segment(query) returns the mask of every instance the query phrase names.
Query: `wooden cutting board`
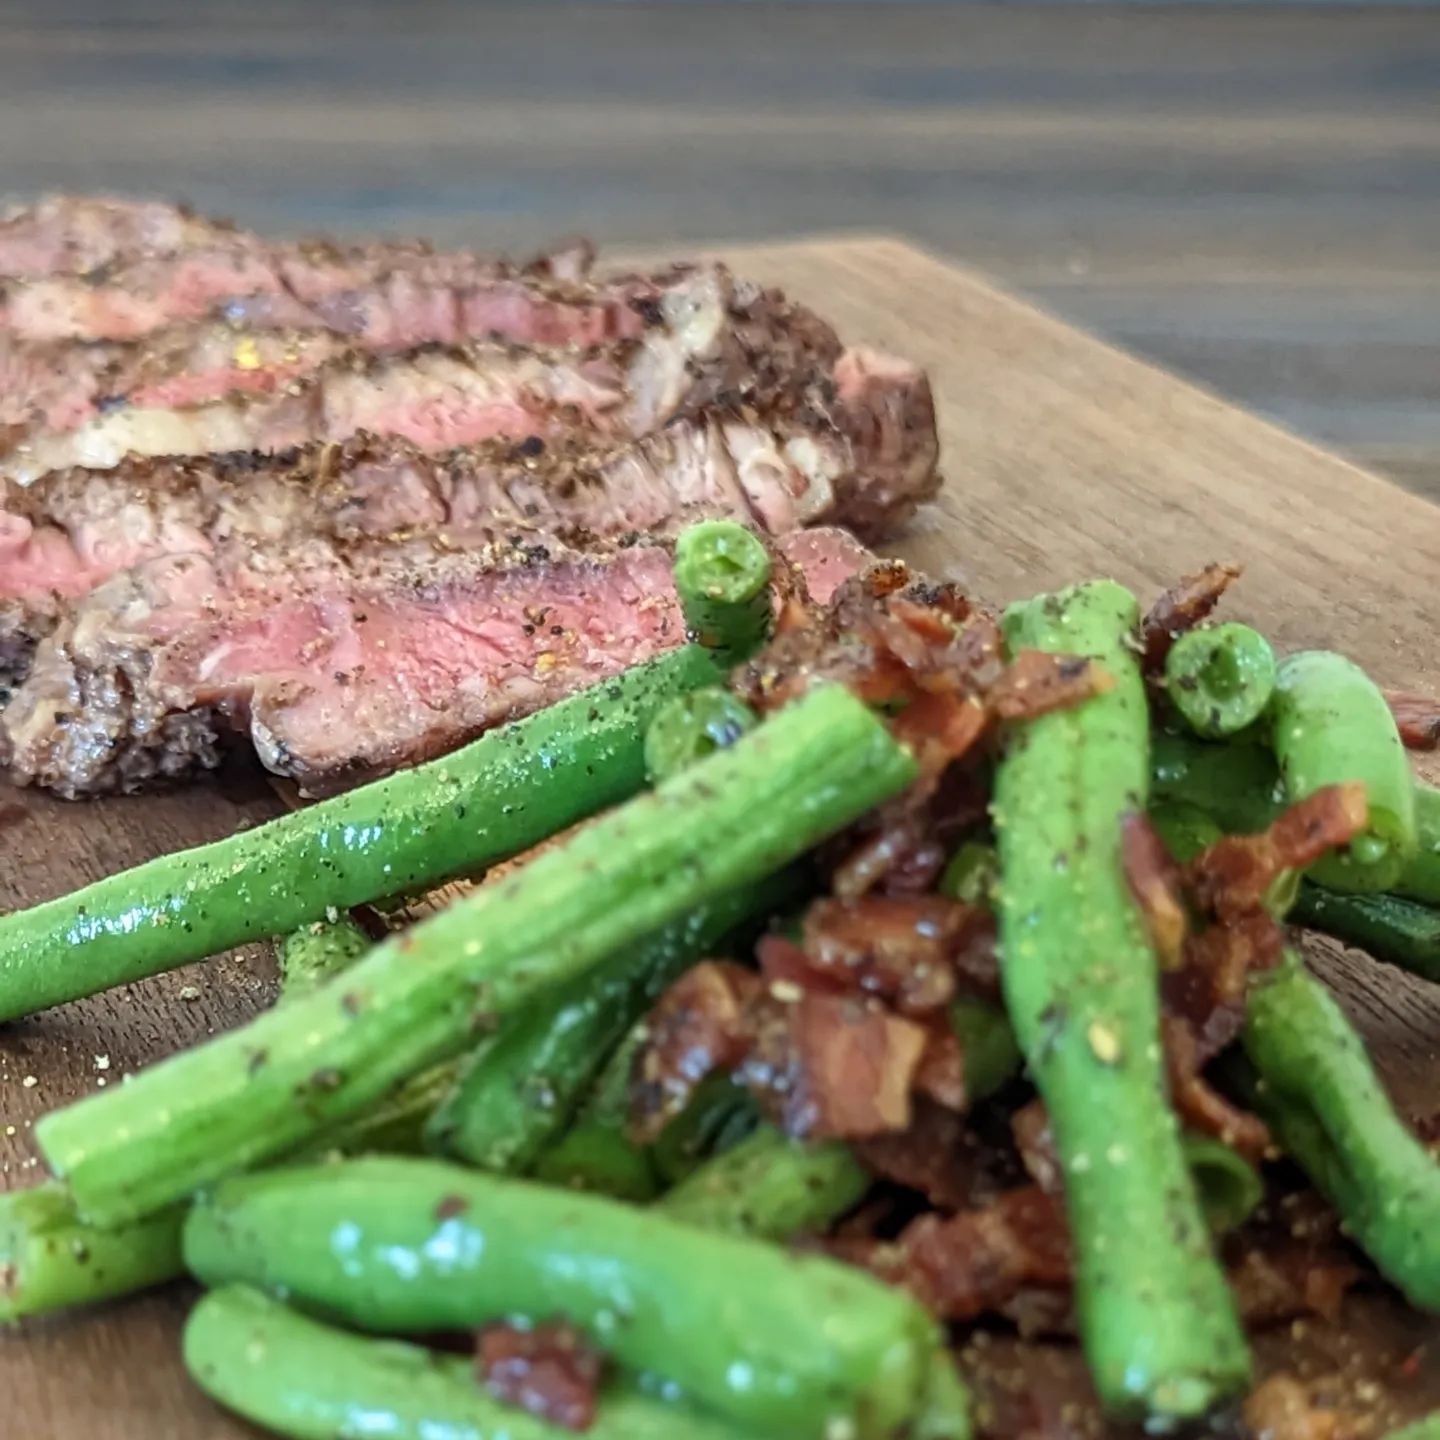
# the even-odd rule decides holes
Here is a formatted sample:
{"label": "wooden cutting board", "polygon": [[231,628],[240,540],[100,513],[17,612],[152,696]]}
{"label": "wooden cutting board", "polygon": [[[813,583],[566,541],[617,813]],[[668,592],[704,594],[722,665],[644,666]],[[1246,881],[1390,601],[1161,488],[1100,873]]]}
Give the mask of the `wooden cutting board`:
{"label": "wooden cutting board", "polygon": [[[958,578],[998,602],[1094,573],[1111,573],[1149,595],[1209,558],[1240,559],[1248,568],[1230,610],[1256,620],[1284,646],[1327,645],[1347,651],[1387,685],[1440,688],[1434,638],[1440,631],[1440,509],[1167,374],[1136,361],[896,239],[858,237],[730,251],[737,269],[783,287],[830,318],[849,340],[882,345],[922,363],[939,397],[946,490],[895,548],[932,573]],[[189,1295],[179,1287],[162,1294],[0,1335],[0,1434],[46,1440],[188,1440],[253,1433],[222,1416],[183,1380],[176,1335]],[[267,997],[274,967],[260,947],[0,1030],[0,1187],[38,1181],[29,1128],[39,1114],[247,1017]],[[261,781],[72,806],[0,788],[0,908],[29,905],[168,850],[212,839],[273,815],[279,804]],[[1366,1030],[1398,1099],[1416,1117],[1440,1116],[1440,990],[1331,947],[1316,956]],[[1440,1332],[1426,1348],[1427,1366],[1440,1373]]]}

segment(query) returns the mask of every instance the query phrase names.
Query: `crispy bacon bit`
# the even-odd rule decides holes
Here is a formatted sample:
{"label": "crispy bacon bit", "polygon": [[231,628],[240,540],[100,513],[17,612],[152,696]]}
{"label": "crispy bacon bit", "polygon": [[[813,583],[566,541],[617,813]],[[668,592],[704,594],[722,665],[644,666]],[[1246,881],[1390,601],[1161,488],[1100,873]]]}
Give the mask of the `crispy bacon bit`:
{"label": "crispy bacon bit", "polygon": [[804,917],[802,947],[813,968],[822,975],[846,977],[847,987],[882,998],[907,1015],[926,1015],[944,1008],[958,991],[956,961],[975,945],[977,934],[988,928],[991,918],[982,910],[938,895],[903,898],[870,896],[855,900],[826,899],[815,902]]}
{"label": "crispy bacon bit", "polygon": [[498,1399],[566,1429],[579,1432],[589,1429],[595,1417],[602,1364],[601,1357],[572,1326],[559,1322],[523,1329],[504,1323],[481,1329],[476,1338],[477,1372],[485,1387]]}
{"label": "crispy bacon bit", "polygon": [[1023,1288],[1068,1290],[1072,1281],[1068,1230],[1061,1204],[1034,1186],[1008,1191],[989,1206],[946,1218],[929,1213],[914,1221],[887,1252],[877,1255],[877,1273],[909,1288],[936,1316],[949,1321],[971,1320],[1006,1303]]}
{"label": "crispy bacon bit", "polygon": [[923,694],[906,705],[890,727],[895,737],[911,746],[923,773],[934,774],[969,752],[983,733],[988,722],[987,711],[977,698],[953,695]]}
{"label": "crispy bacon bit", "polygon": [[[1175,1105],[1191,1126],[1222,1139],[1253,1160],[1263,1156],[1271,1139],[1260,1119],[1235,1107],[1203,1079],[1201,1068],[1235,1038],[1243,1022],[1243,1005],[1250,974],[1278,964],[1283,951],[1284,933],[1266,907],[1267,893],[1283,874],[1305,868],[1329,850],[1350,840],[1365,824],[1367,805],[1362,785],[1329,786],[1290,808],[1260,835],[1222,837],[1179,871],[1182,893],[1207,924],[1184,940],[1181,965],[1162,976],[1165,1050]],[[1126,870],[1138,897],[1147,868],[1161,862],[1141,853],[1154,836],[1139,837],[1139,826],[1131,821],[1126,830]]]}
{"label": "crispy bacon bit", "polygon": [[1282,1373],[1271,1376],[1252,1393],[1243,1406],[1243,1419],[1250,1433],[1258,1440],[1352,1440],[1362,1432],[1353,1417],[1315,1402],[1307,1385],[1292,1375]]}
{"label": "crispy bacon bit", "polygon": [[1247,1328],[1275,1325],[1313,1314],[1331,1322],[1338,1321],[1345,1296],[1363,1274],[1338,1246],[1314,1247],[1285,1237],[1266,1234],[1257,1242],[1246,1243],[1227,1267],[1228,1278]]}
{"label": "crispy bacon bit", "polygon": [[1037,1186],[1049,1195],[1058,1196],[1063,1193],[1063,1170],[1055,1147],[1053,1134],[1043,1101],[1037,1098],[1016,1111],[1011,1118],[1012,1134],[1026,1171]]}
{"label": "crispy bacon bit", "polygon": [[1385,698],[1398,726],[1402,741],[1407,748],[1428,751],[1440,747],[1440,701],[1414,692],[1385,691]]}
{"label": "crispy bacon bit", "polygon": [[1147,815],[1131,813],[1122,820],[1122,862],[1127,882],[1139,906],[1163,969],[1172,970],[1179,968],[1188,929],[1188,921],[1180,887],[1180,871]]}
{"label": "crispy bacon bit", "polygon": [[931,1023],[926,1044],[914,1082],[916,1092],[953,1111],[962,1112],[967,1106],[964,1054],[958,1038],[948,1024],[943,1019]]}
{"label": "crispy bacon bit", "polygon": [[1196,1037],[1203,1063],[1216,1054],[1238,1034],[1243,1001],[1251,973],[1271,968],[1281,958],[1284,938],[1281,928],[1267,912],[1257,910],[1210,927],[1186,941],[1183,967],[1161,978],[1166,1011],[1186,1023]]}
{"label": "crispy bacon bit", "polygon": [[736,1067],[748,1052],[751,1034],[749,1010],[763,983],[754,973],[730,962],[706,961],[686,972],[666,991],[649,1017],[650,1037],[637,1057],[631,1096],[631,1120],[637,1139],[652,1142],[680,1111],[701,1082],[714,1071]]}
{"label": "crispy bacon bit", "polygon": [[1241,574],[1241,567],[1232,563],[1211,563],[1198,572],[1184,577],[1179,583],[1162,594],[1147,614],[1142,625],[1143,667],[1148,675],[1157,676],[1162,672],[1166,656],[1178,635],[1196,627],[1211,614],[1227,589]]}
{"label": "crispy bacon bit", "polygon": [[1088,658],[1023,649],[1016,655],[995,684],[988,690],[987,701],[992,714],[1003,720],[1030,718],[1084,701],[1113,688],[1115,678]]}
{"label": "crispy bacon bit", "polygon": [[1211,1086],[1200,1073],[1200,1051],[1194,1035],[1186,1025],[1170,1015],[1162,1018],[1162,1035],[1173,1100],[1177,1111],[1191,1128],[1216,1137],[1250,1160],[1259,1162],[1272,1144],[1268,1127],[1258,1117],[1235,1106]]}
{"label": "crispy bacon bit", "polygon": [[1364,784],[1356,782],[1326,787],[1288,808],[1268,829],[1258,834],[1225,836],[1195,857],[1187,868],[1187,878],[1198,903],[1221,920],[1238,916],[1262,906],[1268,888],[1286,871],[1303,869],[1331,850],[1348,842],[1365,827],[1368,805]]}
{"label": "crispy bacon bit", "polygon": [[768,997],[751,1050],[737,1073],[786,1133],[797,1138],[864,1138],[906,1128],[912,1117],[911,1095],[928,1040],[926,1029],[857,998],[804,992],[789,1004]]}
{"label": "crispy bacon bit", "polygon": [[948,855],[945,846],[925,833],[919,814],[905,813],[886,824],[865,840],[838,865],[831,877],[831,888],[838,897],[852,899],[867,894],[878,887],[892,895],[917,895],[929,892],[943,869]]}
{"label": "crispy bacon bit", "polygon": [[789,991],[811,990],[839,995],[855,989],[853,975],[841,972],[828,973],[815,965],[814,961],[798,943],[778,934],[767,934],[757,943],[756,954],[762,974],[772,987],[772,993],[783,997]]}
{"label": "crispy bacon bit", "polygon": [[875,1176],[923,1194],[938,1209],[952,1211],[980,1204],[992,1197],[996,1186],[988,1168],[996,1157],[957,1112],[923,1099],[916,1104],[912,1123],[908,1129],[855,1143],[854,1150],[859,1161]]}

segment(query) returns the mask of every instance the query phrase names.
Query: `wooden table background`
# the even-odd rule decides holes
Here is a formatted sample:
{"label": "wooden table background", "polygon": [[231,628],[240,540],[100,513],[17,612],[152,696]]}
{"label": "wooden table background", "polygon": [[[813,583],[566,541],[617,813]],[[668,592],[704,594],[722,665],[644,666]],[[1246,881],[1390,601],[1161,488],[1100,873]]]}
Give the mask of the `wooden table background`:
{"label": "wooden table background", "polygon": [[175,193],[273,230],[426,231],[447,242],[524,246],[579,227],[606,241],[746,240],[848,228],[901,233],[992,273],[1084,324],[1440,498],[1440,12],[1435,9],[1072,5],[445,3],[433,0],[0,0],[0,194],[59,188]]}

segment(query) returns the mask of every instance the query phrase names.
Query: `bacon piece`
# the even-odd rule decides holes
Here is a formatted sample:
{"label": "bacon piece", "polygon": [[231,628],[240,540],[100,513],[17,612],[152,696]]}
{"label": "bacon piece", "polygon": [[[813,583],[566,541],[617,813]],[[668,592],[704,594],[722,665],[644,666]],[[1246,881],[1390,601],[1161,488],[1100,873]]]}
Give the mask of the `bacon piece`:
{"label": "bacon piece", "polygon": [[1369,1429],[1358,1424],[1358,1418],[1319,1404],[1312,1397],[1309,1386],[1293,1375],[1282,1373],[1270,1376],[1246,1400],[1243,1407],[1243,1419],[1249,1433],[1257,1440],[1355,1440]]}
{"label": "bacon piece", "polygon": [[1320,1249],[1283,1238],[1265,1235],[1261,1243],[1246,1244],[1242,1253],[1227,1266],[1227,1275],[1247,1328],[1279,1324],[1313,1314],[1333,1323],[1339,1319],[1345,1295],[1361,1279],[1362,1272],[1336,1245]]}
{"label": "bacon piece", "polygon": [[574,1327],[564,1322],[553,1322],[526,1329],[504,1323],[486,1327],[476,1335],[476,1371],[488,1391],[498,1399],[566,1429],[579,1432],[590,1429],[595,1417],[603,1360]]}
{"label": "bacon piece", "polygon": [[1114,678],[1089,658],[1032,650],[1023,650],[1016,654],[999,679],[988,691],[987,702],[992,714],[1002,720],[1030,718],[1079,703],[1113,688]]}
{"label": "bacon piece", "polygon": [[1026,1187],[1005,1193],[989,1206],[946,1218],[929,1213],[911,1223],[893,1246],[875,1257],[877,1273],[905,1286],[938,1317],[948,1321],[969,1321],[1000,1306],[1026,1287],[1067,1291],[1072,1283],[1068,1230],[1061,1204],[1036,1187]]}
{"label": "bacon piece", "polygon": [[1180,871],[1147,815],[1131,813],[1122,819],[1122,862],[1127,882],[1140,908],[1163,969],[1172,970],[1179,968],[1188,929],[1188,922],[1180,886]]}
{"label": "bacon piece", "polygon": [[840,898],[857,898],[879,887],[888,895],[918,895],[930,892],[945,865],[947,854],[945,846],[925,834],[918,815],[902,813],[891,823],[885,824],[846,857],[831,875],[831,889]]}
{"label": "bacon piece", "polygon": [[1250,974],[1273,967],[1280,960],[1284,938],[1281,928],[1268,913],[1258,910],[1209,927],[1186,942],[1183,968],[1162,977],[1162,992],[1167,1012],[1186,1023],[1200,1043],[1202,1064],[1218,1052],[1238,1033],[1241,1010]]}
{"label": "bacon piece", "polygon": [[846,977],[847,987],[881,997],[905,1015],[925,1015],[942,1009],[957,993],[956,959],[973,944],[977,931],[984,929],[991,918],[983,909],[934,895],[905,898],[870,896],[855,900],[823,899],[810,906],[803,923],[802,948],[812,967],[821,974]]}
{"label": "bacon piece", "polygon": [[1014,1112],[1011,1118],[1011,1132],[1027,1173],[1039,1188],[1049,1195],[1060,1196],[1063,1192],[1063,1169],[1055,1147],[1053,1134],[1043,1101],[1037,1098]]}
{"label": "bacon piece", "polygon": [[921,1193],[938,1209],[950,1211],[973,1207],[992,1199],[997,1185],[990,1171],[997,1157],[992,1147],[987,1147],[963,1117],[939,1104],[923,1099],[916,1102],[912,1124],[905,1130],[856,1142],[853,1149],[861,1164],[879,1178]]}
{"label": "bacon piece", "polygon": [[1402,741],[1407,748],[1426,751],[1440,748],[1440,701],[1417,693],[1386,690],[1384,694],[1399,729]]}
{"label": "bacon piece", "polygon": [[912,1117],[912,1094],[928,1041],[926,1029],[854,997],[803,992],[792,1001],[772,1001],[757,1027],[756,1040],[738,1075],[786,1133],[796,1138],[864,1138],[906,1128]]}
{"label": "bacon piece", "polygon": [[1220,919],[1233,918],[1262,906],[1269,886],[1286,871],[1304,869],[1332,849],[1348,842],[1364,828],[1369,810],[1364,784],[1353,782],[1324,788],[1288,808],[1266,830],[1255,835],[1224,836],[1191,860],[1185,875],[1198,903]]}
{"label": "bacon piece", "polygon": [[1264,1158],[1272,1143],[1268,1127],[1258,1117],[1235,1106],[1211,1086],[1200,1073],[1200,1050],[1194,1035],[1186,1025],[1170,1015],[1162,1018],[1162,1033],[1173,1101],[1180,1116],[1194,1129],[1217,1138],[1248,1159],[1257,1162]]}
{"label": "bacon piece", "polygon": [[666,990],[650,1016],[648,1041],[637,1056],[631,1095],[631,1124],[637,1139],[652,1143],[684,1106],[701,1082],[715,1071],[735,1068],[747,1055],[752,1036],[750,1009],[763,984],[756,974],[730,962],[707,961],[692,967]]}
{"label": "bacon piece", "polygon": [[914,1081],[916,1092],[957,1113],[966,1109],[968,1101],[965,1077],[964,1053],[958,1037],[942,1017],[928,1027],[928,1038]]}
{"label": "bacon piece", "polygon": [[1196,573],[1186,576],[1160,596],[1145,617],[1142,627],[1142,665],[1148,676],[1158,676],[1163,670],[1164,662],[1175,639],[1182,633],[1194,628],[1208,618],[1227,589],[1243,573],[1237,564],[1212,562]]}
{"label": "bacon piece", "polygon": [[952,695],[923,694],[910,702],[890,726],[895,738],[909,745],[914,752],[923,774],[935,774],[968,753],[984,733],[989,719],[986,710],[977,698]]}

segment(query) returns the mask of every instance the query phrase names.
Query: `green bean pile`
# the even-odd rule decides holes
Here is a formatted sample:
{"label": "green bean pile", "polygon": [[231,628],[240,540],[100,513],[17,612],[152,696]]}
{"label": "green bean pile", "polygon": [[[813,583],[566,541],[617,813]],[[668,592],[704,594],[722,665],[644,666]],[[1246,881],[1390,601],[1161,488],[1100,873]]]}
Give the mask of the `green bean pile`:
{"label": "green bean pile", "polygon": [[[14,1320],[127,1295],[188,1272],[206,1287],[183,1335],[187,1370],[216,1401],[279,1436],[553,1440],[567,1432],[489,1392],[468,1360],[429,1348],[424,1337],[564,1320],[608,1362],[591,1434],[601,1440],[965,1440],[978,1424],[965,1383],[923,1298],[813,1244],[875,1202],[868,1152],[846,1138],[791,1139],[731,1067],[716,1065],[653,1137],[636,1138],[633,1099],[664,995],[712,956],[739,960],[800,930],[802,908],[826,892],[833,838],[936,786],[900,703],[868,704],[840,679],[822,681],[762,716],[723,683],[768,642],[773,606],[769,552],[738,524],[706,521],[680,536],[674,569],[691,643],[430,764],[0,921],[0,1018],[13,1019],[266,936],[281,938],[279,1003],[247,1024],[42,1119],[35,1134],[53,1178],[0,1198],[0,1318]],[[1166,971],[1177,965],[1130,870],[1129,838],[1147,815],[1167,876],[1273,824],[1292,805],[1363,786],[1346,843],[1270,880],[1259,921],[1289,919],[1440,982],[1440,792],[1415,781],[1385,698],[1362,669],[1327,651],[1277,656],[1259,631],[1233,622],[1200,625],[1145,653],[1137,598],[1114,581],[1095,581],[1011,606],[997,631],[1007,656],[1083,658],[1103,680],[1087,697],[988,724],[989,810],[951,829],[932,872],[938,903],[998,925],[999,983],[947,999],[940,1013],[960,1064],[965,1109],[1043,1104],[1073,1277],[1076,1326],[1100,1404],[1109,1415],[1159,1428],[1231,1414],[1253,1383],[1248,1343],[1215,1239],[1242,1230],[1265,1202],[1266,1176],[1231,1142],[1186,1127],[1165,1060]],[[1396,1113],[1344,1012],[1291,946],[1248,976],[1231,1042],[1209,1073],[1328,1201],[1377,1271],[1415,1307],[1440,1313],[1440,1167]],[[427,920],[375,940],[347,912],[486,868],[598,815]],[[1185,936],[1217,922],[1191,891],[1178,891]]]}

